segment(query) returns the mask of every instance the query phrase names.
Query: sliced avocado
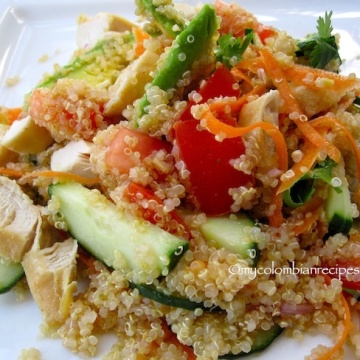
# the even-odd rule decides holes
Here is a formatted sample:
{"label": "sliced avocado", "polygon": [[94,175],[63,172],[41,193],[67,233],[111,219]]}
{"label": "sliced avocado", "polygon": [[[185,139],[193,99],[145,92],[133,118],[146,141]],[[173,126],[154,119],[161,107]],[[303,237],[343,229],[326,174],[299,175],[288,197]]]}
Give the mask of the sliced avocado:
{"label": "sliced avocado", "polygon": [[128,32],[119,33],[117,32],[109,32],[103,39],[99,40],[95,46],[88,50],[74,57],[73,61],[57,70],[54,74],[48,75],[36,86],[50,88],[60,79],[65,77],[75,79],[81,79],[86,81],[93,86],[99,86],[102,84],[107,87],[115,82],[120,70],[127,66],[132,59],[129,55],[132,51],[134,38],[132,33]]}

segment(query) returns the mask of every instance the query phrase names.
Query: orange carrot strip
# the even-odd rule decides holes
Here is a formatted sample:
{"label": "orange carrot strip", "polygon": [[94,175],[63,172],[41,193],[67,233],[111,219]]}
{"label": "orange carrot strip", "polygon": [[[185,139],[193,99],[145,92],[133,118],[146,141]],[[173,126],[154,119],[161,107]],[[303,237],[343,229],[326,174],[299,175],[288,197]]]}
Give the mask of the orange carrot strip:
{"label": "orange carrot strip", "polygon": [[298,207],[298,212],[300,212],[304,214],[310,214],[310,216],[304,216],[303,223],[300,225],[296,225],[292,228],[292,232],[293,232],[295,236],[297,236],[309,229],[311,225],[317,221],[323,208],[323,204],[324,200],[319,197],[315,196],[310,200],[303,206],[299,208]]}
{"label": "orange carrot strip", "polygon": [[144,53],[145,52],[144,41],[150,38],[150,35],[148,34],[139,27],[135,26],[132,29],[135,39],[135,53],[138,57]]}
{"label": "orange carrot strip", "polygon": [[[341,295],[341,300],[344,310],[344,329],[336,343],[331,347],[329,349],[327,352],[323,354],[318,357],[317,360],[329,360],[337,351],[341,350],[347,338],[350,331],[351,325],[351,316],[349,306],[347,301],[344,295],[342,293]],[[330,284],[331,280],[331,279],[328,275],[323,274],[325,281],[326,284]]]}
{"label": "orange carrot strip", "polygon": [[101,180],[97,177],[92,179],[84,177],[74,174],[66,172],[61,172],[49,170],[37,171],[28,172],[26,171],[21,171],[10,169],[4,168],[0,168],[0,174],[17,177],[27,176],[32,177],[38,177],[57,178],[61,178],[70,180],[87,185],[92,185],[97,183]]}
{"label": "orange carrot strip", "polygon": [[304,145],[302,149],[303,155],[302,160],[294,164],[290,170],[294,174],[290,177],[284,177],[278,189],[277,193],[279,194],[287,190],[293,186],[304,174],[312,168],[316,161],[318,157],[320,150],[318,147],[308,141]]}
{"label": "orange carrot strip", "polygon": [[25,171],[13,170],[15,169],[0,168],[0,174],[8,176],[19,177],[23,176],[26,172]]}
{"label": "orange carrot strip", "polygon": [[349,141],[350,144],[353,150],[355,157],[357,166],[358,178],[360,181],[360,152],[354,139],[350,132],[347,129],[340,121],[335,118],[328,116],[323,116],[311,121],[312,124],[314,128],[320,128],[322,127],[331,128],[334,130],[339,127]]}
{"label": "orange carrot strip", "polygon": [[227,138],[233,138],[242,136],[256,128],[261,128],[266,131],[267,134],[271,136],[274,141],[278,158],[278,168],[282,171],[286,171],[288,166],[287,147],[283,135],[278,128],[274,125],[270,123],[264,122],[260,122],[244,127],[234,127],[226,124],[217,119],[211,112],[212,111],[208,110],[203,114],[203,118],[207,121],[205,126],[208,131],[215,135],[225,134]]}
{"label": "orange carrot strip", "polygon": [[283,196],[277,192],[276,187],[272,192],[271,204],[276,206],[273,212],[269,217],[269,222],[270,226],[275,227],[280,227],[284,220],[282,212],[283,200]]}
{"label": "orange carrot strip", "polygon": [[[321,90],[315,81],[322,78],[332,80],[334,84],[330,87],[338,92],[345,91],[349,91],[354,89],[360,87],[360,79],[353,77],[349,77],[340,75],[336,73],[331,72],[321,69],[317,69],[302,65],[295,65],[291,67],[284,68],[283,71],[287,79],[310,88]],[[310,75],[314,81],[309,81],[309,73]],[[330,89],[327,86],[326,89]]]}
{"label": "orange carrot strip", "polygon": [[288,114],[292,113],[298,115],[293,117],[293,120],[303,135],[316,146],[324,150],[329,157],[338,163],[341,155],[338,149],[317,132],[304,115],[292,92],[285,75],[274,55],[266,48],[259,49],[259,51],[264,63],[265,69],[268,75],[273,81],[274,84],[279,91],[282,98],[285,102],[285,104]]}
{"label": "orange carrot strip", "polygon": [[245,105],[248,101],[251,96],[264,94],[266,89],[265,85],[261,85],[254,88],[254,89],[247,93],[241,96],[241,97],[234,101],[224,102],[225,101],[219,102],[217,102],[209,104],[209,106],[210,110],[216,112],[220,112],[224,111],[225,107],[229,106],[233,112],[239,112],[243,105]]}
{"label": "orange carrot strip", "polygon": [[236,68],[243,70],[248,70],[252,72],[253,73],[257,73],[258,70],[262,68],[264,68],[264,62],[262,58],[260,57],[256,57],[258,58],[247,59],[241,60],[236,66]]}
{"label": "orange carrot strip", "polygon": [[233,75],[238,82],[241,81],[243,81],[252,86],[250,78],[240,69],[235,67],[234,66],[231,70],[232,75]]}
{"label": "orange carrot strip", "polygon": [[97,177],[92,179],[66,172],[61,172],[49,170],[44,170],[46,171],[35,171],[28,173],[25,174],[26,176],[35,177],[61,178],[74,181],[80,183],[87,185],[92,185],[97,183],[101,180]]}

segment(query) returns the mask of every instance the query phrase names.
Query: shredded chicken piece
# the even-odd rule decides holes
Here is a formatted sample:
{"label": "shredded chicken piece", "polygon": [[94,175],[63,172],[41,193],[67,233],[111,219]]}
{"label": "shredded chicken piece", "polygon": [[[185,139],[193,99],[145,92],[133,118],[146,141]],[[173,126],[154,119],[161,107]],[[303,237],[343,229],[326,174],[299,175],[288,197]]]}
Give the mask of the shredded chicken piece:
{"label": "shredded chicken piece", "polygon": [[77,243],[74,239],[70,238],[63,242],[58,242],[49,248],[41,249],[32,249],[25,255],[22,263],[31,292],[35,301],[42,312],[45,323],[51,327],[56,326],[64,322],[68,315],[74,292],[77,290],[77,272],[76,267]]}
{"label": "shredded chicken piece", "polygon": [[34,241],[38,228],[41,224],[41,217],[40,210],[25,193],[24,194],[21,188],[16,182],[5,177],[0,177],[0,255],[15,262],[20,262],[23,256],[31,247]]}

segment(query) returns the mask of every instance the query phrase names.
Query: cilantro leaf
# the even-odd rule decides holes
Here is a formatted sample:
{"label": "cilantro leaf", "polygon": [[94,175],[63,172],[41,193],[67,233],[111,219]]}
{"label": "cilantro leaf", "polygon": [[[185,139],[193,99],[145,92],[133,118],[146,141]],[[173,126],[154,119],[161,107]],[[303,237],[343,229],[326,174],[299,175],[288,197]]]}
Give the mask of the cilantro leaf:
{"label": "cilantro leaf", "polygon": [[317,27],[318,33],[321,38],[328,38],[332,36],[331,34],[333,30],[333,28],[331,22],[331,17],[333,13],[331,10],[330,13],[325,12],[325,18],[319,17],[317,23],[318,23]]}
{"label": "cilantro leaf", "polygon": [[309,65],[312,67],[317,68],[324,69],[329,62],[333,59],[337,58],[338,56],[338,52],[336,48],[332,44],[327,42],[328,41],[322,40],[324,41],[319,41],[316,45],[312,50],[310,54],[310,60]]}
{"label": "cilantro leaf", "polygon": [[224,64],[229,69],[234,66],[240,61],[242,56],[246,49],[252,41],[254,35],[253,31],[249,31],[246,36],[242,40],[240,37],[236,38],[231,34],[222,35],[218,40],[218,47],[215,52],[216,59]]}
{"label": "cilantro leaf", "polygon": [[332,172],[333,168],[338,164],[328,157],[323,161],[318,163],[312,171],[303,175],[291,188],[285,191],[283,195],[283,199],[286,205],[293,208],[298,207],[302,205],[307,202],[311,198],[315,191],[315,180],[319,180],[324,182],[333,188],[338,193],[342,193],[340,187],[335,187],[332,183],[333,176]]}
{"label": "cilantro leaf", "polygon": [[308,61],[310,67],[323,69],[333,60],[338,58],[341,65],[341,60],[335,38],[332,34],[333,28],[331,22],[332,10],[329,13],[325,12],[325,17],[319,17],[317,23],[317,29],[318,33],[310,35],[304,41],[298,42],[298,49],[296,52],[296,57],[305,57]]}

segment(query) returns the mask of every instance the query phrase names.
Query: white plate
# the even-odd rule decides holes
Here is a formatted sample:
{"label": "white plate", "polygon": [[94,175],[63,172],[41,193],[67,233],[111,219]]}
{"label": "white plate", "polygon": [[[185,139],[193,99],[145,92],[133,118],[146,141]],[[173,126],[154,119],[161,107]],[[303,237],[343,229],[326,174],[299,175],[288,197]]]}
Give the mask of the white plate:
{"label": "white plate", "polygon": [[[51,71],[54,63],[65,64],[75,49],[76,18],[82,13],[92,15],[101,11],[117,13],[134,20],[134,3],[128,0],[0,0],[0,105],[10,106],[21,106],[24,94],[33,88],[43,73]],[[355,72],[360,77],[360,62],[357,58],[360,54],[360,2],[331,0],[324,2],[309,0],[290,1],[286,0],[238,0],[243,7],[256,14],[260,21],[287,31],[295,37],[300,38],[310,32],[316,31],[316,19],[327,11],[333,10],[333,22],[334,30],[341,35],[341,57],[348,60],[342,65],[345,73]],[[0,359],[17,359],[22,349],[35,347],[41,351],[44,360],[80,359],[62,347],[60,340],[46,339],[42,338],[40,333],[41,315],[30,295],[22,302],[17,301],[13,292],[0,296]],[[282,337],[275,342],[271,347],[262,353],[246,357],[246,359],[262,359],[273,360],[290,356],[292,360],[302,360],[309,352],[312,347],[320,343],[327,345],[331,343],[326,337],[319,336],[315,337],[307,337],[304,343]],[[112,337],[102,339],[98,355],[98,359],[110,349]],[[6,79],[19,76],[19,82],[13,87],[6,86]],[[346,356],[347,360],[355,359],[355,355],[348,349]],[[38,60],[44,55],[48,55],[48,59],[45,63]],[[189,0],[196,4],[196,0]]]}

